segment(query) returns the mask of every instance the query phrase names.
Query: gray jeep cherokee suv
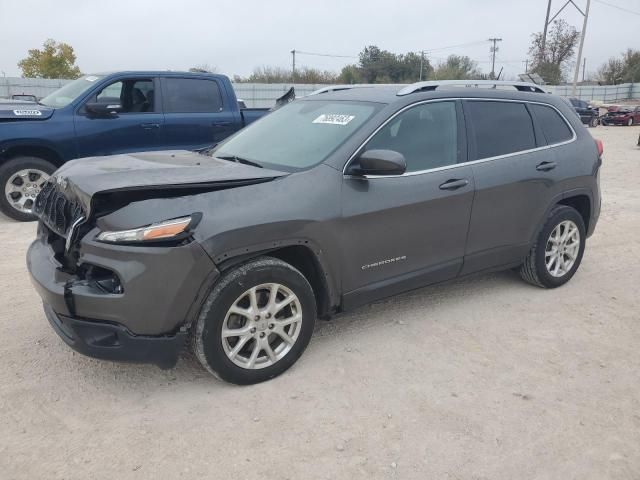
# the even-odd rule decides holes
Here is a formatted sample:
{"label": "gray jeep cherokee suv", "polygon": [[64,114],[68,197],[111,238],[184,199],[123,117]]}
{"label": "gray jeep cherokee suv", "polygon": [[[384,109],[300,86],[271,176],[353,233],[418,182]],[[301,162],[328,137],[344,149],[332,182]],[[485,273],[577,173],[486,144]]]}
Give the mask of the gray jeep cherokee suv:
{"label": "gray jeep cherokee suv", "polygon": [[568,282],[581,263],[587,238],[593,233],[600,211],[599,174],[602,150],[566,103],[531,84],[490,82],[464,87],[455,82],[423,82],[408,86],[345,86],[324,89],[275,111],[205,153],[178,151],[142,153],[71,161],[55,173],[37,198],[38,234],[28,252],[28,267],[51,325],[64,341],[81,353],[104,359],[149,362],[165,367],[172,366],[187,341],[204,367],[223,380],[240,384],[260,382],[282,373],[299,358],[311,338],[315,320],[408,290],[480,271],[517,268],[527,282],[550,289]]}

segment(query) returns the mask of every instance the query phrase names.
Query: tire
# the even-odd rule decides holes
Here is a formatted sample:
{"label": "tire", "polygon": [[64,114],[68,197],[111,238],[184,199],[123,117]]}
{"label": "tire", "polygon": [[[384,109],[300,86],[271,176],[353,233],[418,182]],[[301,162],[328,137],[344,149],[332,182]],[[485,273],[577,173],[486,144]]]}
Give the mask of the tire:
{"label": "tire", "polygon": [[[520,268],[520,276],[528,283],[544,288],[556,288],[568,282],[573,276],[579,267],[584,252],[586,237],[586,230],[582,216],[573,207],[558,205],[552,209],[529,254]],[[547,268],[547,254],[547,248],[553,247],[551,236],[559,225],[562,233],[561,225],[568,226],[572,224],[577,228],[578,238],[579,243],[577,247],[567,248],[567,253],[562,255],[562,264],[570,259],[570,254],[573,253],[573,264],[565,270],[557,268],[557,262],[551,262],[551,268]]]}
{"label": "tire", "polygon": [[598,126],[599,122],[597,117],[592,117],[589,123],[589,126],[592,128],[594,128]]}
{"label": "tire", "polygon": [[[32,221],[37,219],[30,212],[30,208],[41,188],[42,183],[56,170],[56,166],[49,162],[37,157],[24,157],[14,158],[0,165],[0,211],[10,218],[20,221]],[[24,171],[30,176],[17,178],[16,175]],[[23,191],[22,185],[28,185],[27,191]],[[16,181],[23,182],[16,186]]]}
{"label": "tire", "polygon": [[631,118],[629,118],[627,122],[627,126],[633,126],[634,122],[634,120],[632,116]]}
{"label": "tire", "polygon": [[[239,385],[255,384],[278,376],[292,366],[302,354],[310,341],[314,328],[316,316],[316,304],[313,290],[306,278],[295,268],[281,260],[270,257],[259,257],[224,274],[211,291],[192,329],[191,343],[195,356],[206,369],[219,379]],[[275,297],[278,303],[290,300],[289,304],[276,311],[276,304],[266,303],[272,298],[272,285],[277,285]],[[243,335],[223,337],[223,329],[243,331]],[[250,290],[258,286],[255,304],[258,310],[252,306]],[[299,321],[283,327],[276,325],[299,317]],[[233,306],[237,311],[250,312],[250,315],[238,314],[230,311]],[[291,342],[287,343],[278,331],[287,335]],[[273,317],[267,312],[272,307]],[[261,345],[268,346],[270,354]],[[252,356],[257,347],[258,353]]]}

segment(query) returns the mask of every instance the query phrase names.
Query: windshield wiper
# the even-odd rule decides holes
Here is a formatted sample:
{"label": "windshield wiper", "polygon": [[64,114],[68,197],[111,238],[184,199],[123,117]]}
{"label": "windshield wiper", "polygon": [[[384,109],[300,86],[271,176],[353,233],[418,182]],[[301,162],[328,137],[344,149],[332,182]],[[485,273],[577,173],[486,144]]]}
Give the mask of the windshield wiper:
{"label": "windshield wiper", "polygon": [[255,162],[236,156],[216,156],[213,158],[218,158],[224,160],[230,161],[256,167],[259,168],[263,168],[263,166]]}

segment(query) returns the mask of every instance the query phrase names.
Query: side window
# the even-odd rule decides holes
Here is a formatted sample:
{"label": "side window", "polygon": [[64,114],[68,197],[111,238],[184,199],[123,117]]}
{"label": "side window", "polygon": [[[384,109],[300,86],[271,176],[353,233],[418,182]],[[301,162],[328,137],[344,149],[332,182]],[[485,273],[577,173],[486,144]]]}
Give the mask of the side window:
{"label": "side window", "polygon": [[393,150],[403,154],[407,163],[407,172],[425,170],[450,165],[457,163],[457,119],[455,101],[429,103],[413,107],[400,114],[382,128],[366,145],[366,150],[379,149]]}
{"label": "side window", "polygon": [[163,90],[164,106],[165,113],[210,113],[222,111],[222,99],[217,82],[211,80],[199,79],[167,78],[166,77]]}
{"label": "side window", "polygon": [[472,130],[471,136],[476,148],[476,159],[480,159],[514,153],[535,148],[536,143],[532,119],[524,104],[512,102],[480,101],[469,101],[466,105],[465,113],[469,113]]}
{"label": "side window", "polygon": [[154,89],[154,84],[152,79],[132,79],[117,81],[106,86],[93,97],[89,102],[93,102],[109,104],[118,104],[122,106],[119,112],[123,114],[130,113],[155,112]]}
{"label": "side window", "polygon": [[573,134],[566,122],[558,112],[552,108],[547,106],[535,104],[530,104],[529,107],[533,113],[537,120],[549,145],[559,143],[570,140],[573,136]]}

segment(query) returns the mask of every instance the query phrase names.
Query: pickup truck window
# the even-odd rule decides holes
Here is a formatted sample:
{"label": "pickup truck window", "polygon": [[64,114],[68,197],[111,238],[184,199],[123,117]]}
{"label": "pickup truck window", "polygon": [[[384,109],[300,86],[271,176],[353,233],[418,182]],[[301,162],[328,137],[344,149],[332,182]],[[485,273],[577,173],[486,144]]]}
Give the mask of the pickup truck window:
{"label": "pickup truck window", "polygon": [[171,78],[166,78],[163,85],[164,109],[165,113],[212,113],[221,111],[223,106],[222,99],[219,87],[216,81],[203,79]]}
{"label": "pickup truck window", "polygon": [[133,79],[117,81],[105,87],[93,98],[88,101],[93,102],[110,104],[114,103],[123,106],[119,113],[129,113],[154,112],[154,87],[153,80],[149,79]]}
{"label": "pickup truck window", "polygon": [[218,157],[234,157],[243,158],[262,165],[286,171],[296,171],[311,167],[321,162],[350,137],[371,117],[384,105],[368,102],[326,101],[296,101],[273,112],[242,130],[212,151],[212,155]]}
{"label": "pickup truck window", "polygon": [[91,87],[102,77],[95,75],[87,75],[89,76],[84,76],[66,85],[45,97],[39,102],[42,104],[54,108],[58,108],[65,107]]}

